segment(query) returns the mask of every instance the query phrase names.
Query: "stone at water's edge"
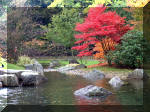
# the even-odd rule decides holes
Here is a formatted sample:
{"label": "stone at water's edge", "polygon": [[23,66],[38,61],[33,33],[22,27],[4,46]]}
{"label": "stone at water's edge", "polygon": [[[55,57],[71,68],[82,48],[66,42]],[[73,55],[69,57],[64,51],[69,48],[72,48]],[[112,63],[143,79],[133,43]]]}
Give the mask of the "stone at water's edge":
{"label": "stone at water's edge", "polygon": [[109,82],[109,83],[112,87],[117,88],[121,87],[124,83],[118,76],[116,76],[112,78]]}
{"label": "stone at water's edge", "polygon": [[75,59],[69,59],[69,64],[79,64],[79,62]]}
{"label": "stone at water's edge", "polygon": [[102,72],[101,72],[97,70],[92,70],[92,71],[85,75],[82,76],[87,79],[93,81],[100,80],[106,77],[105,76]]}
{"label": "stone at water's edge", "polygon": [[53,68],[61,66],[62,65],[58,62],[60,61],[54,60],[50,62],[49,67],[49,68]]}
{"label": "stone at water's edge", "polygon": [[33,59],[33,63],[35,64],[28,64],[24,65],[27,71],[28,70],[32,70],[39,73],[40,75],[44,75],[44,70],[42,65],[35,59]]}
{"label": "stone at water's edge", "polygon": [[36,86],[42,83],[47,80],[45,76],[41,75],[40,75],[36,72],[24,72],[20,75],[22,76],[20,77],[22,81],[22,84],[20,85],[25,86]]}
{"label": "stone at water's edge", "polygon": [[77,89],[74,93],[74,95],[84,97],[84,96],[91,97],[107,97],[107,96],[112,94],[113,93],[101,87],[96,86],[92,85],[88,85],[90,86],[87,86],[78,90]]}
{"label": "stone at water's edge", "polygon": [[148,78],[148,76],[144,71],[143,69],[135,69],[133,72],[129,73],[128,77],[126,78],[131,79],[141,79]]}
{"label": "stone at water's edge", "polygon": [[14,87],[19,86],[19,82],[17,76],[14,74],[2,74],[4,75],[0,75],[0,79],[3,85],[3,86],[10,87]]}
{"label": "stone at water's edge", "polygon": [[78,69],[87,68],[84,64],[80,64],[76,66],[75,65],[75,69]]}
{"label": "stone at water's edge", "polygon": [[68,64],[68,65],[61,67],[56,70],[59,72],[63,72],[71,70],[79,69],[84,68],[86,68],[86,66],[82,64]]}
{"label": "stone at water's edge", "polygon": [[24,65],[26,70],[32,70],[33,68],[33,64],[26,64]]}

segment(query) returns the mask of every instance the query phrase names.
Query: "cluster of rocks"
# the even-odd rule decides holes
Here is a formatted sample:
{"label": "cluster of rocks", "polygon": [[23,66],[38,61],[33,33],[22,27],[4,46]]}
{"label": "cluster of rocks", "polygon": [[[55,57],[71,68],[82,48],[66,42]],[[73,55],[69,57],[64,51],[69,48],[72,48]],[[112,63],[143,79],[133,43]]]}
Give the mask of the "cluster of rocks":
{"label": "cluster of rocks", "polygon": [[[82,97],[97,97],[97,96],[101,98],[102,97],[106,98],[108,96],[112,94],[113,93],[109,91],[104,88],[92,85],[88,85],[90,86],[87,86],[78,90],[77,89],[74,93],[74,95]],[[84,78],[94,81],[97,80],[101,80],[105,78],[105,75],[101,72],[97,70],[94,70],[90,72],[86,75],[83,75]],[[141,80],[145,77],[149,77],[145,74],[144,75],[143,69],[135,69],[134,71],[128,74],[128,76],[127,80],[136,79]],[[114,76],[114,77],[110,79],[108,83],[114,88],[120,88],[123,84],[124,86],[125,82],[121,80],[118,76]]]}
{"label": "cluster of rocks", "polygon": [[42,83],[43,81],[44,83],[47,79],[44,75],[44,73],[42,65],[40,64],[36,61],[35,60],[34,64],[30,65],[26,65],[26,69],[28,70],[16,70],[10,69],[4,70],[6,69],[0,69],[0,87],[10,87],[25,86],[36,86]]}
{"label": "cluster of rocks", "polygon": [[[65,66],[60,67],[62,66],[61,65],[59,61],[58,60],[54,60],[50,62],[48,69],[45,69],[44,72],[48,72],[55,71],[63,73],[66,73],[67,71],[79,69],[84,68],[85,68],[87,67],[83,64],[79,64],[79,62],[75,59],[71,59],[67,61],[69,61],[69,64]],[[60,68],[55,68],[58,67]]]}

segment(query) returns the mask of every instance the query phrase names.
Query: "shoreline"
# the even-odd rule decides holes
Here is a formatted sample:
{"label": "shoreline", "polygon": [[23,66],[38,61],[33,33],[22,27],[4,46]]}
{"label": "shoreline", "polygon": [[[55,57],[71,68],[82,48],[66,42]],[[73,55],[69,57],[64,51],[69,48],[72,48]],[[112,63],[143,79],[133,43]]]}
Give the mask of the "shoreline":
{"label": "shoreline", "polygon": [[[82,76],[87,74],[93,70],[76,69],[74,70],[60,71],[56,69],[52,69],[48,68],[50,69],[44,69],[44,72],[58,72],[63,73],[69,75],[73,75]],[[114,77],[114,76],[118,76],[121,80],[127,80],[128,74],[131,72],[115,72],[111,71],[113,72],[109,71],[111,72],[105,72],[100,70],[94,69],[101,72],[105,75],[106,80],[107,79],[110,79]]]}

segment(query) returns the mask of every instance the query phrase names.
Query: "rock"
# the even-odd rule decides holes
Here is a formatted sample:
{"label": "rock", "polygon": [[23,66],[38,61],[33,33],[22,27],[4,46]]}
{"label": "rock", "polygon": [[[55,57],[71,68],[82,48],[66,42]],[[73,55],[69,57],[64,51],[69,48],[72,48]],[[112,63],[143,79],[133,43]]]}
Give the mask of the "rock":
{"label": "rock", "polygon": [[4,87],[3,86],[1,81],[0,84],[0,88]]}
{"label": "rock", "polygon": [[19,78],[21,73],[24,72],[31,72],[33,70],[19,70],[7,69],[0,69],[1,72],[3,72],[2,76],[4,74],[14,74]]}
{"label": "rock", "polygon": [[116,76],[112,78],[109,82],[109,83],[112,87],[117,88],[121,87],[124,83],[118,76]]}
{"label": "rock", "polygon": [[75,66],[75,70],[76,69],[86,68],[87,67],[83,64],[78,64],[80,65]]}
{"label": "rock", "polygon": [[50,62],[49,67],[49,68],[53,68],[61,66],[62,65],[58,62],[60,61],[54,60]]}
{"label": "rock", "polygon": [[73,70],[75,69],[75,66],[66,65],[66,66],[61,67],[56,70],[60,72],[66,71]]}
{"label": "rock", "polygon": [[143,74],[144,76],[144,78],[146,74],[144,74],[143,69],[135,69],[133,72],[129,73],[127,78],[130,79],[143,79]]}
{"label": "rock", "polygon": [[2,74],[4,75],[0,75],[0,79],[3,84],[3,86],[10,87],[14,87],[19,86],[19,84],[17,76],[14,74]]}
{"label": "rock", "polygon": [[32,70],[39,73],[40,75],[44,75],[44,71],[43,67],[38,61],[34,59],[33,69]]}
{"label": "rock", "polygon": [[24,72],[20,75],[22,76],[20,77],[22,81],[22,86],[36,86],[40,84],[45,81],[46,81],[46,77],[45,77],[42,75],[40,75],[36,72]]}
{"label": "rock", "polygon": [[24,65],[26,70],[32,70],[33,68],[33,64],[26,64]]}
{"label": "rock", "polygon": [[87,67],[86,66],[82,64],[68,64],[68,65],[58,68],[57,71],[61,71],[60,72],[72,70],[79,69]]}
{"label": "rock", "polygon": [[79,62],[75,59],[69,59],[69,64],[79,64]]}
{"label": "rock", "polygon": [[97,70],[92,70],[92,71],[85,75],[82,76],[87,79],[93,81],[100,80],[106,77],[105,76],[102,72],[101,72]]}
{"label": "rock", "polygon": [[101,87],[96,86],[92,85],[88,85],[90,86],[87,86],[78,90],[77,89],[74,93],[74,95],[78,96],[82,96],[93,97],[94,96],[105,97],[112,94],[111,92]]}

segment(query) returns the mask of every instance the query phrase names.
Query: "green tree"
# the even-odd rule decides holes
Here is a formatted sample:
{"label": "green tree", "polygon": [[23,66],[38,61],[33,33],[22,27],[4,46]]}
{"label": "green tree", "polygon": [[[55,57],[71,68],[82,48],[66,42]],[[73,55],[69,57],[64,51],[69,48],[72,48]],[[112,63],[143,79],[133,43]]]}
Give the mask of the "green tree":
{"label": "green tree", "polygon": [[47,7],[87,7],[92,4],[92,0],[55,0]]}
{"label": "green tree", "polygon": [[52,23],[50,23],[46,29],[47,30],[46,37],[47,39],[56,43],[59,43],[65,46],[66,47],[72,47],[75,41],[74,35],[76,32],[75,33],[74,28],[77,22],[82,22],[82,19],[80,17],[80,11],[79,13],[78,9],[74,8],[63,8],[62,12],[59,14],[53,16],[52,19]]}

